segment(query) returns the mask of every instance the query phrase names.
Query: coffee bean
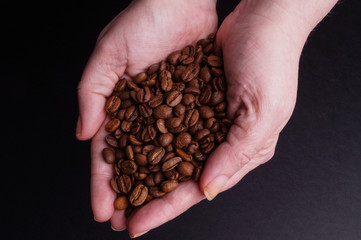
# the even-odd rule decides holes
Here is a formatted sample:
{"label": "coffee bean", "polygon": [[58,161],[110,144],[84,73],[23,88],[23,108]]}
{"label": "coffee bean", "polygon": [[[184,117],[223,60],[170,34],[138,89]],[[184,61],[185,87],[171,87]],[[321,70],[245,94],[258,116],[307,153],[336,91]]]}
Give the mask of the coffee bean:
{"label": "coffee bean", "polygon": [[[128,142],[133,145],[139,146],[143,144],[144,143],[140,141],[133,135],[129,135],[128,138]],[[134,152],[134,149],[133,150]]]}
{"label": "coffee bean", "polygon": [[226,102],[222,102],[220,103],[214,107],[214,110],[219,113],[224,113],[226,110],[226,106],[227,106]]}
{"label": "coffee bean", "polygon": [[138,111],[134,105],[133,105],[129,107],[128,107],[125,112],[124,114],[124,118],[126,121],[130,121],[131,122],[135,120],[138,116]]}
{"label": "coffee bean", "polygon": [[114,208],[117,210],[123,210],[127,208],[129,204],[129,202],[126,196],[121,196],[117,198],[114,202]]}
{"label": "coffee bean", "polygon": [[166,193],[162,191],[159,187],[155,186],[153,188],[152,186],[149,190],[149,195],[150,193],[153,197],[158,198],[163,197]]}
{"label": "coffee bean", "polygon": [[225,98],[225,94],[223,92],[219,91],[215,91],[215,93],[214,91],[211,97],[211,103],[213,106],[217,105],[222,102],[223,102]]}
{"label": "coffee bean", "polygon": [[165,170],[164,175],[167,179],[172,180],[177,180],[179,178],[179,174],[176,169],[171,169],[173,170],[166,171]]}
{"label": "coffee bean", "polygon": [[114,151],[110,148],[104,148],[102,154],[103,152],[103,157],[106,162],[110,164],[114,163],[115,161],[115,155]]}
{"label": "coffee bean", "polygon": [[141,184],[140,184],[134,189],[129,197],[129,202],[134,206],[139,206],[143,204],[147,197],[148,193],[148,188],[145,186]]}
{"label": "coffee bean", "polygon": [[129,160],[133,160],[134,158],[134,153],[131,145],[127,145],[129,146],[126,146],[125,150],[125,154],[126,156]]}
{"label": "coffee bean", "polygon": [[142,132],[141,134],[141,138],[143,142],[148,142],[154,139],[155,139],[156,135],[156,130],[152,125],[148,125],[150,126],[145,127]]}
{"label": "coffee bean", "polygon": [[167,57],[168,62],[173,65],[176,65],[178,63],[178,59],[181,55],[181,51],[176,51],[172,53]]}
{"label": "coffee bean", "polygon": [[183,104],[178,104],[173,110],[175,116],[180,117],[180,116],[185,114],[186,108]]}
{"label": "coffee bean", "polygon": [[128,134],[124,134],[120,137],[119,144],[119,148],[121,149],[125,149],[125,148],[128,144]]}
{"label": "coffee bean", "polygon": [[202,129],[198,131],[197,132],[194,137],[195,140],[198,141],[207,136],[210,134],[210,130],[208,129]]}
{"label": "coffee bean", "polygon": [[153,110],[153,117],[157,119],[167,119],[171,117],[172,117],[172,113],[173,109],[170,107],[164,104],[157,107]]}
{"label": "coffee bean", "polygon": [[153,65],[149,66],[146,72],[148,75],[151,75],[157,72],[159,68],[159,63],[154,63],[156,64],[151,64]]}
{"label": "coffee bean", "polygon": [[130,132],[132,126],[132,122],[131,122],[124,120],[123,120],[120,127],[123,132]]}
{"label": "coffee bean", "polygon": [[192,161],[193,158],[192,155],[186,153],[182,150],[180,149],[176,149],[175,151],[177,155],[183,159],[184,161],[188,161],[188,162]]}
{"label": "coffee bean", "polygon": [[166,101],[166,104],[171,107],[175,107],[176,106],[182,101],[182,97],[183,97],[181,92],[176,90],[172,91],[167,95]]}
{"label": "coffee bean", "polygon": [[149,101],[148,103],[149,107],[154,108],[155,108],[162,104],[163,100],[163,96],[161,95],[155,95],[157,96],[152,96]]}
{"label": "coffee bean", "polygon": [[178,134],[174,140],[174,146],[179,149],[181,149],[188,146],[191,142],[192,138],[190,134],[186,132],[181,132],[183,133]]}
{"label": "coffee bean", "polygon": [[160,135],[158,139],[159,144],[163,147],[165,147],[172,143],[172,142],[174,138],[173,134],[169,133],[165,133],[161,135]]}
{"label": "coffee bean", "polygon": [[182,120],[179,118],[174,117],[176,118],[171,118],[166,121],[166,126],[168,129],[172,129],[177,127],[180,126],[181,122],[182,124]]}
{"label": "coffee bean", "polygon": [[161,188],[162,191],[167,193],[175,190],[178,186],[178,181],[176,180],[168,180],[163,182],[162,181]]}
{"label": "coffee bean", "polygon": [[133,174],[137,169],[137,165],[134,161],[130,160],[126,160],[121,162],[121,169],[123,173],[128,174]]}
{"label": "coffee bean", "polygon": [[162,119],[157,119],[156,123],[156,127],[159,132],[165,134],[163,133],[167,133],[168,131],[168,130],[165,125],[165,121]]}
{"label": "coffee bean", "polygon": [[135,83],[132,81],[127,81],[127,83],[126,84],[128,89],[131,90],[138,90],[139,88],[139,86]]}
{"label": "coffee bean", "polygon": [[116,96],[111,96],[107,101],[105,107],[106,112],[111,113],[113,113],[117,111],[120,106],[121,102],[120,98]]}
{"label": "coffee bean", "polygon": [[195,96],[199,95],[201,92],[201,91],[198,87],[188,86],[188,87],[184,89],[184,93],[189,94],[191,94]]}
{"label": "coffee bean", "polygon": [[133,82],[137,84],[139,84],[147,79],[147,74],[144,72],[142,72],[138,74],[133,78]]}
{"label": "coffee bean", "polygon": [[184,82],[188,82],[190,81],[198,75],[200,68],[199,64],[196,64],[193,63],[189,64],[182,74],[182,77],[181,77]]}
{"label": "coffee bean", "polygon": [[165,153],[165,151],[163,147],[155,147],[150,153],[149,151],[148,158],[147,156],[148,160],[149,163],[154,165],[160,162]]}
{"label": "coffee bean", "polygon": [[179,157],[174,157],[172,158],[171,158],[165,161],[162,165],[162,171],[168,171],[173,169],[183,160]]}
{"label": "coffee bean", "polygon": [[119,92],[123,91],[125,89],[126,85],[126,80],[127,79],[123,78],[119,80],[116,84],[114,88],[114,91]]}
{"label": "coffee bean", "polygon": [[117,182],[118,190],[122,193],[126,194],[130,191],[132,186],[132,182],[129,176],[125,174],[123,174],[118,177]]}
{"label": "coffee bean", "polygon": [[199,146],[198,142],[194,141],[193,141],[188,145],[187,149],[187,153],[190,154],[194,154],[195,152],[199,150]]}
{"label": "coffee bean", "polygon": [[110,144],[110,146],[115,148],[118,147],[118,142],[116,138],[111,135],[107,135],[105,138],[105,142],[106,141],[109,146]]}
{"label": "coffee bean", "polygon": [[193,126],[198,122],[199,118],[199,114],[198,110],[194,109],[189,109],[191,110],[187,110],[186,114],[185,112],[184,123],[186,127],[191,127]]}
{"label": "coffee bean", "polygon": [[111,177],[113,178],[110,180],[111,189],[112,188],[114,192],[119,193],[120,193],[117,183],[117,179],[115,177]]}
{"label": "coffee bean", "polygon": [[170,71],[165,70],[161,72],[159,76],[161,89],[165,92],[172,90],[173,84],[173,83]]}
{"label": "coffee bean", "polygon": [[183,99],[182,97],[182,102],[184,105],[188,105],[194,102],[195,100],[195,99],[194,95],[190,94],[184,94]]}
{"label": "coffee bean", "polygon": [[205,118],[203,119],[208,119],[214,117],[214,111],[209,106],[205,105],[203,107],[202,105],[199,109],[199,113],[200,117]]}

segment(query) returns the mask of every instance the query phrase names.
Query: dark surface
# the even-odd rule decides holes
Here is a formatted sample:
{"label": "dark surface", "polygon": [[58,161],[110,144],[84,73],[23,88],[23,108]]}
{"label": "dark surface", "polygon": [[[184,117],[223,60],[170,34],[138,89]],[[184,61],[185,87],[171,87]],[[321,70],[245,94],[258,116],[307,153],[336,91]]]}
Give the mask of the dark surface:
{"label": "dark surface", "polygon": [[[240,183],[211,202],[203,201],[172,221],[150,232],[139,239],[352,239],[361,239],[361,34],[360,1],[348,0],[338,5],[310,36],[302,54],[300,66],[298,100],[293,116],[281,134],[275,155],[271,161],[248,174]],[[2,225],[2,239],[128,239],[127,232],[113,232],[107,223],[98,223],[93,220],[90,204],[90,142],[80,142],[75,139],[75,124],[78,116],[76,88],[84,67],[100,31],[129,1],[112,1],[96,3],[52,2],[53,5],[3,6],[7,18],[2,15],[2,34],[5,64],[0,74],[2,82],[2,117],[5,122],[2,148],[4,165],[2,169],[3,199],[2,211],[6,225]],[[228,0],[217,4],[221,20],[225,17],[238,2]]]}

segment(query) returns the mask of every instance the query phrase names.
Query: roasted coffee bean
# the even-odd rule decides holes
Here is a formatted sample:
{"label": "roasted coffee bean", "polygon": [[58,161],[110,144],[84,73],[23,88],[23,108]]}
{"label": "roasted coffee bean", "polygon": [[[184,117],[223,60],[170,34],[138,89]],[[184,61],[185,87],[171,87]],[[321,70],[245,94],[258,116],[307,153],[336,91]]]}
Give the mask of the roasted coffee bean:
{"label": "roasted coffee bean", "polygon": [[157,164],[149,164],[148,167],[149,171],[152,172],[159,172],[161,169],[161,164],[159,163]]}
{"label": "roasted coffee bean", "polygon": [[212,67],[221,67],[222,65],[222,59],[220,57],[212,55],[213,56],[208,56],[207,61],[208,64]]}
{"label": "roasted coffee bean", "polygon": [[114,208],[117,210],[122,210],[126,209],[129,205],[129,202],[126,196],[121,196],[117,198],[114,202]]}
{"label": "roasted coffee bean", "polygon": [[188,161],[188,162],[192,161],[193,158],[192,155],[186,153],[182,150],[180,149],[176,149],[175,151],[177,155],[183,159],[184,161]]}
{"label": "roasted coffee bean", "polygon": [[173,134],[171,133],[165,133],[161,135],[158,138],[158,143],[163,147],[165,147],[172,143],[172,142],[174,138]]}
{"label": "roasted coffee bean", "polygon": [[134,158],[134,153],[131,145],[127,145],[129,146],[126,146],[125,151],[125,156],[128,158],[126,159],[133,160]]}
{"label": "roasted coffee bean", "polygon": [[120,137],[119,144],[119,148],[121,149],[125,149],[125,148],[128,144],[128,134],[124,134]]}
{"label": "roasted coffee bean", "polygon": [[169,132],[170,132],[174,134],[186,131],[187,127],[186,129],[185,125],[181,124],[177,127],[171,128],[170,127]]}
{"label": "roasted coffee bean", "polygon": [[208,119],[214,117],[214,112],[211,107],[210,107],[206,105],[202,106],[199,109],[199,113],[200,117],[205,118],[203,119]]}
{"label": "roasted coffee bean", "polygon": [[154,63],[156,64],[151,64],[153,65],[149,66],[146,72],[148,75],[151,75],[157,72],[159,68],[160,64],[159,66],[159,63]]}
{"label": "roasted coffee bean", "polygon": [[181,82],[176,82],[172,84],[174,85],[173,86],[172,91],[177,91],[182,92],[185,88],[185,84]]}
{"label": "roasted coffee bean", "polygon": [[[142,142],[137,139],[136,138],[134,135],[129,135],[128,138],[128,142],[133,145],[139,146],[143,144],[143,142]],[[134,149],[133,150],[134,152]]]}
{"label": "roasted coffee bean", "polygon": [[181,132],[183,133],[178,134],[174,140],[174,146],[179,149],[181,149],[188,146],[191,143],[192,139],[192,138],[190,134],[186,132]]}
{"label": "roasted coffee bean", "polygon": [[147,157],[146,155],[139,153],[137,153],[134,157],[134,161],[140,166],[146,166],[148,164]]}
{"label": "roasted coffee bean", "polygon": [[175,190],[178,186],[178,181],[176,180],[167,180],[163,182],[162,181],[161,188],[162,191],[167,193]]}
{"label": "roasted coffee bean", "polygon": [[155,95],[157,96],[152,96],[149,101],[148,103],[149,107],[154,108],[155,108],[162,104],[163,100],[163,96],[161,95]]}
{"label": "roasted coffee bean", "polygon": [[120,98],[116,96],[111,96],[107,101],[105,107],[106,112],[109,113],[113,113],[117,111],[120,106],[121,102]]}
{"label": "roasted coffee bean", "polygon": [[156,185],[155,180],[155,173],[150,173],[152,174],[147,175],[145,179],[144,178],[144,183],[149,187],[155,186]]}
{"label": "roasted coffee bean", "polygon": [[129,202],[134,206],[139,206],[143,204],[147,197],[148,193],[148,188],[145,186],[141,184],[140,184],[134,189],[129,197]]}
{"label": "roasted coffee bean", "polygon": [[182,97],[182,102],[184,105],[188,105],[194,102],[195,100],[195,99],[194,95],[190,94],[184,94],[183,99]]}
{"label": "roasted coffee bean", "polygon": [[150,125],[146,127],[145,127],[142,132],[141,134],[141,138],[143,142],[148,142],[154,139],[155,139],[157,133],[155,128],[151,125]]}
{"label": "roasted coffee bean", "polygon": [[173,110],[175,116],[180,117],[180,116],[185,114],[186,108],[183,104],[178,104]]}
{"label": "roasted coffee bean", "polygon": [[194,154],[194,156],[195,160],[200,161],[205,161],[207,156],[204,154],[199,150]]}
{"label": "roasted coffee bean", "polygon": [[199,97],[199,102],[202,104],[207,104],[209,103],[211,99],[212,93],[211,89],[207,88],[208,89],[204,89]]}
{"label": "roasted coffee bean", "polygon": [[163,197],[166,193],[162,191],[159,187],[155,186],[153,188],[152,186],[149,190],[149,194],[150,194],[154,197],[156,198]]}
{"label": "roasted coffee bean", "polygon": [[213,142],[211,142],[208,144],[203,148],[202,147],[202,152],[205,154],[207,154],[211,152],[215,147],[215,143]]}
{"label": "roasted coffee bean", "polygon": [[114,88],[114,91],[119,92],[124,90],[126,86],[126,80],[127,79],[123,78],[119,80],[116,84]]}
{"label": "roasted coffee bean", "polygon": [[182,124],[182,120],[179,118],[171,118],[166,121],[166,126],[168,129],[172,129],[177,127],[180,126],[181,122]]}
{"label": "roasted coffee bean", "polygon": [[194,137],[195,140],[198,141],[207,136],[210,134],[210,130],[208,129],[202,129],[198,131],[197,132]]}
{"label": "roasted coffee bean", "polygon": [[133,90],[138,90],[139,88],[139,86],[135,83],[132,81],[127,81],[127,85],[126,83],[128,89],[132,91]]}
{"label": "roasted coffee bean", "polygon": [[120,165],[121,165],[121,169],[123,173],[128,174],[133,174],[137,169],[137,165],[134,161],[130,160],[124,160],[126,161],[122,161]]}
{"label": "roasted coffee bean", "polygon": [[189,64],[182,74],[182,77],[181,77],[184,82],[188,82],[190,81],[198,75],[200,68],[199,64],[196,64],[193,63]]}
{"label": "roasted coffee bean", "polygon": [[131,178],[127,175],[126,174],[122,174],[117,178],[117,182],[118,190],[122,193],[126,194],[131,190],[132,184]]}
{"label": "roasted coffee bean", "polygon": [[133,78],[133,82],[137,84],[139,84],[146,80],[147,78],[147,74],[144,72],[142,72],[138,74]]}
{"label": "roasted coffee bean", "polygon": [[163,162],[162,166],[162,170],[163,172],[171,170],[175,168],[182,160],[180,157],[174,157],[169,159],[164,162]]}
{"label": "roasted coffee bean", "polygon": [[211,81],[212,77],[210,70],[208,67],[209,66],[205,66],[201,68],[200,73],[200,77],[205,83],[209,83]]}
{"label": "roasted coffee bean", "polygon": [[175,153],[173,152],[167,152],[163,157],[161,161],[164,162],[174,157],[175,157]]}
{"label": "roasted coffee bean", "polygon": [[167,179],[172,180],[177,180],[179,178],[179,174],[176,169],[171,169],[173,170],[166,171],[165,170],[164,175]]}
{"label": "roasted coffee bean", "polygon": [[117,178],[113,177],[112,177],[110,181],[110,185],[114,192],[119,193],[120,193],[117,183]]}
{"label": "roasted coffee bean", "polygon": [[169,71],[165,70],[159,74],[159,76],[161,89],[165,92],[167,92],[171,90],[173,86],[173,82],[172,80],[171,73]]}
{"label": "roasted coffee bean", "polygon": [[167,59],[170,64],[175,65],[178,63],[178,59],[181,55],[181,51],[176,51],[174,52],[169,55],[168,55]]}
{"label": "roasted coffee bean", "polygon": [[168,131],[168,130],[165,125],[165,121],[162,119],[157,119],[156,123],[156,127],[159,132],[165,134],[163,133],[167,133]]}
{"label": "roasted coffee bean", "polygon": [[184,93],[187,94],[191,94],[195,96],[199,95],[201,92],[201,91],[198,87],[188,86],[188,87],[184,89]]}
{"label": "roasted coffee bean", "polygon": [[155,147],[150,153],[149,151],[148,157],[147,155],[148,161],[149,163],[154,165],[155,164],[159,163],[163,157],[165,153],[165,151],[163,147]]}
{"label": "roasted coffee bean", "polygon": [[166,104],[171,107],[175,107],[176,106],[182,101],[182,97],[183,97],[181,92],[176,90],[172,91],[167,95],[166,101]]}
{"label": "roasted coffee bean", "polygon": [[104,148],[102,153],[103,155],[104,160],[108,163],[111,164],[115,162],[115,154],[113,149],[109,148]]}
{"label": "roasted coffee bean", "polygon": [[199,180],[202,168],[203,167],[195,167],[193,171],[192,178],[194,181],[198,182]]}
{"label": "roasted coffee bean", "polygon": [[143,155],[147,155],[156,147],[154,145],[145,145],[143,148],[142,153]]}
{"label": "roasted coffee bean", "polygon": [[167,105],[163,104],[157,107],[153,110],[153,117],[157,119],[167,119],[171,117],[172,117],[172,113],[173,109]]}
{"label": "roasted coffee bean", "polygon": [[193,126],[198,122],[199,118],[199,114],[198,110],[194,109],[189,109],[191,110],[187,110],[186,114],[185,112],[184,123],[186,127],[191,127]]}
{"label": "roasted coffee bean", "polygon": [[115,159],[117,160],[121,159],[125,157],[124,151],[123,151],[119,149],[115,149]]}
{"label": "roasted coffee bean", "polygon": [[215,93],[214,91],[211,97],[211,104],[214,106],[219,104],[224,101],[225,97],[225,94],[223,92],[219,91],[215,91]]}
{"label": "roasted coffee bean", "polygon": [[109,146],[110,144],[110,146],[115,148],[118,147],[118,142],[116,138],[111,135],[107,135],[105,138],[105,142],[106,141]]}
{"label": "roasted coffee bean", "polygon": [[140,145],[135,145],[134,147],[133,145],[133,150],[134,154],[138,154],[142,152],[142,146]]}
{"label": "roasted coffee bean", "polygon": [[109,120],[106,125],[105,127],[106,131],[110,132],[114,132],[120,125],[120,120],[116,118]]}
{"label": "roasted coffee bean", "polygon": [[193,141],[188,145],[187,149],[187,153],[190,154],[194,154],[195,152],[199,150],[199,146],[198,142],[194,141]]}

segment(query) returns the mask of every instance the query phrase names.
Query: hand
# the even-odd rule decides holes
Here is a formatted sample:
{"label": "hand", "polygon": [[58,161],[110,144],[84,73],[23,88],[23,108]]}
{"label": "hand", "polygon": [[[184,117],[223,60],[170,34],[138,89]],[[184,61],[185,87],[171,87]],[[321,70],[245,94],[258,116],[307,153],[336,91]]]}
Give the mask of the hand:
{"label": "hand", "polygon": [[[110,219],[112,227],[117,230],[126,229],[126,220],[124,216],[124,211],[114,211],[113,203],[116,195],[110,187],[109,182],[113,174],[112,166],[105,163],[101,155],[102,150],[105,146],[104,138],[107,134],[104,128],[105,113],[104,108],[106,97],[111,94],[115,84],[122,76],[132,76],[144,70],[150,65],[166,58],[169,53],[175,50],[180,49],[189,44],[194,44],[198,39],[205,38],[208,34],[216,31],[217,23],[217,16],[215,6],[216,0],[203,0],[199,1],[191,0],[178,1],[174,0],[139,0],[133,2],[122,12],[106,26],[100,35],[93,53],[85,69],[78,89],[80,117],[78,121],[76,136],[81,140],[92,138],[91,151],[91,201],[95,220],[102,222]],[[151,203],[146,207],[147,211],[156,212],[161,209],[159,213],[145,215],[142,210],[127,221],[128,229],[131,236],[135,236],[142,231],[151,229],[178,215],[187,209],[183,207],[195,204],[194,200],[200,201],[203,197],[196,183],[182,184],[177,193]],[[180,196],[185,202],[185,206],[173,207],[175,196]]]}

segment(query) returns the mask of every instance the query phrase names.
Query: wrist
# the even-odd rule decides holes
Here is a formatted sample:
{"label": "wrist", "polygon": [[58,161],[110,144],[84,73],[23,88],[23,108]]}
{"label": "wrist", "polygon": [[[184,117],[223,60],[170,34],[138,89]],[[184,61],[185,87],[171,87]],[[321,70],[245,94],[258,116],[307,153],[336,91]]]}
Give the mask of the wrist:
{"label": "wrist", "polygon": [[337,2],[337,0],[322,0],[318,1],[310,0],[296,0],[292,1],[284,0],[244,0],[237,6],[236,11],[249,16],[260,19],[266,24],[271,25],[279,29],[291,38],[297,43],[303,45],[310,33],[316,26],[327,14]]}

